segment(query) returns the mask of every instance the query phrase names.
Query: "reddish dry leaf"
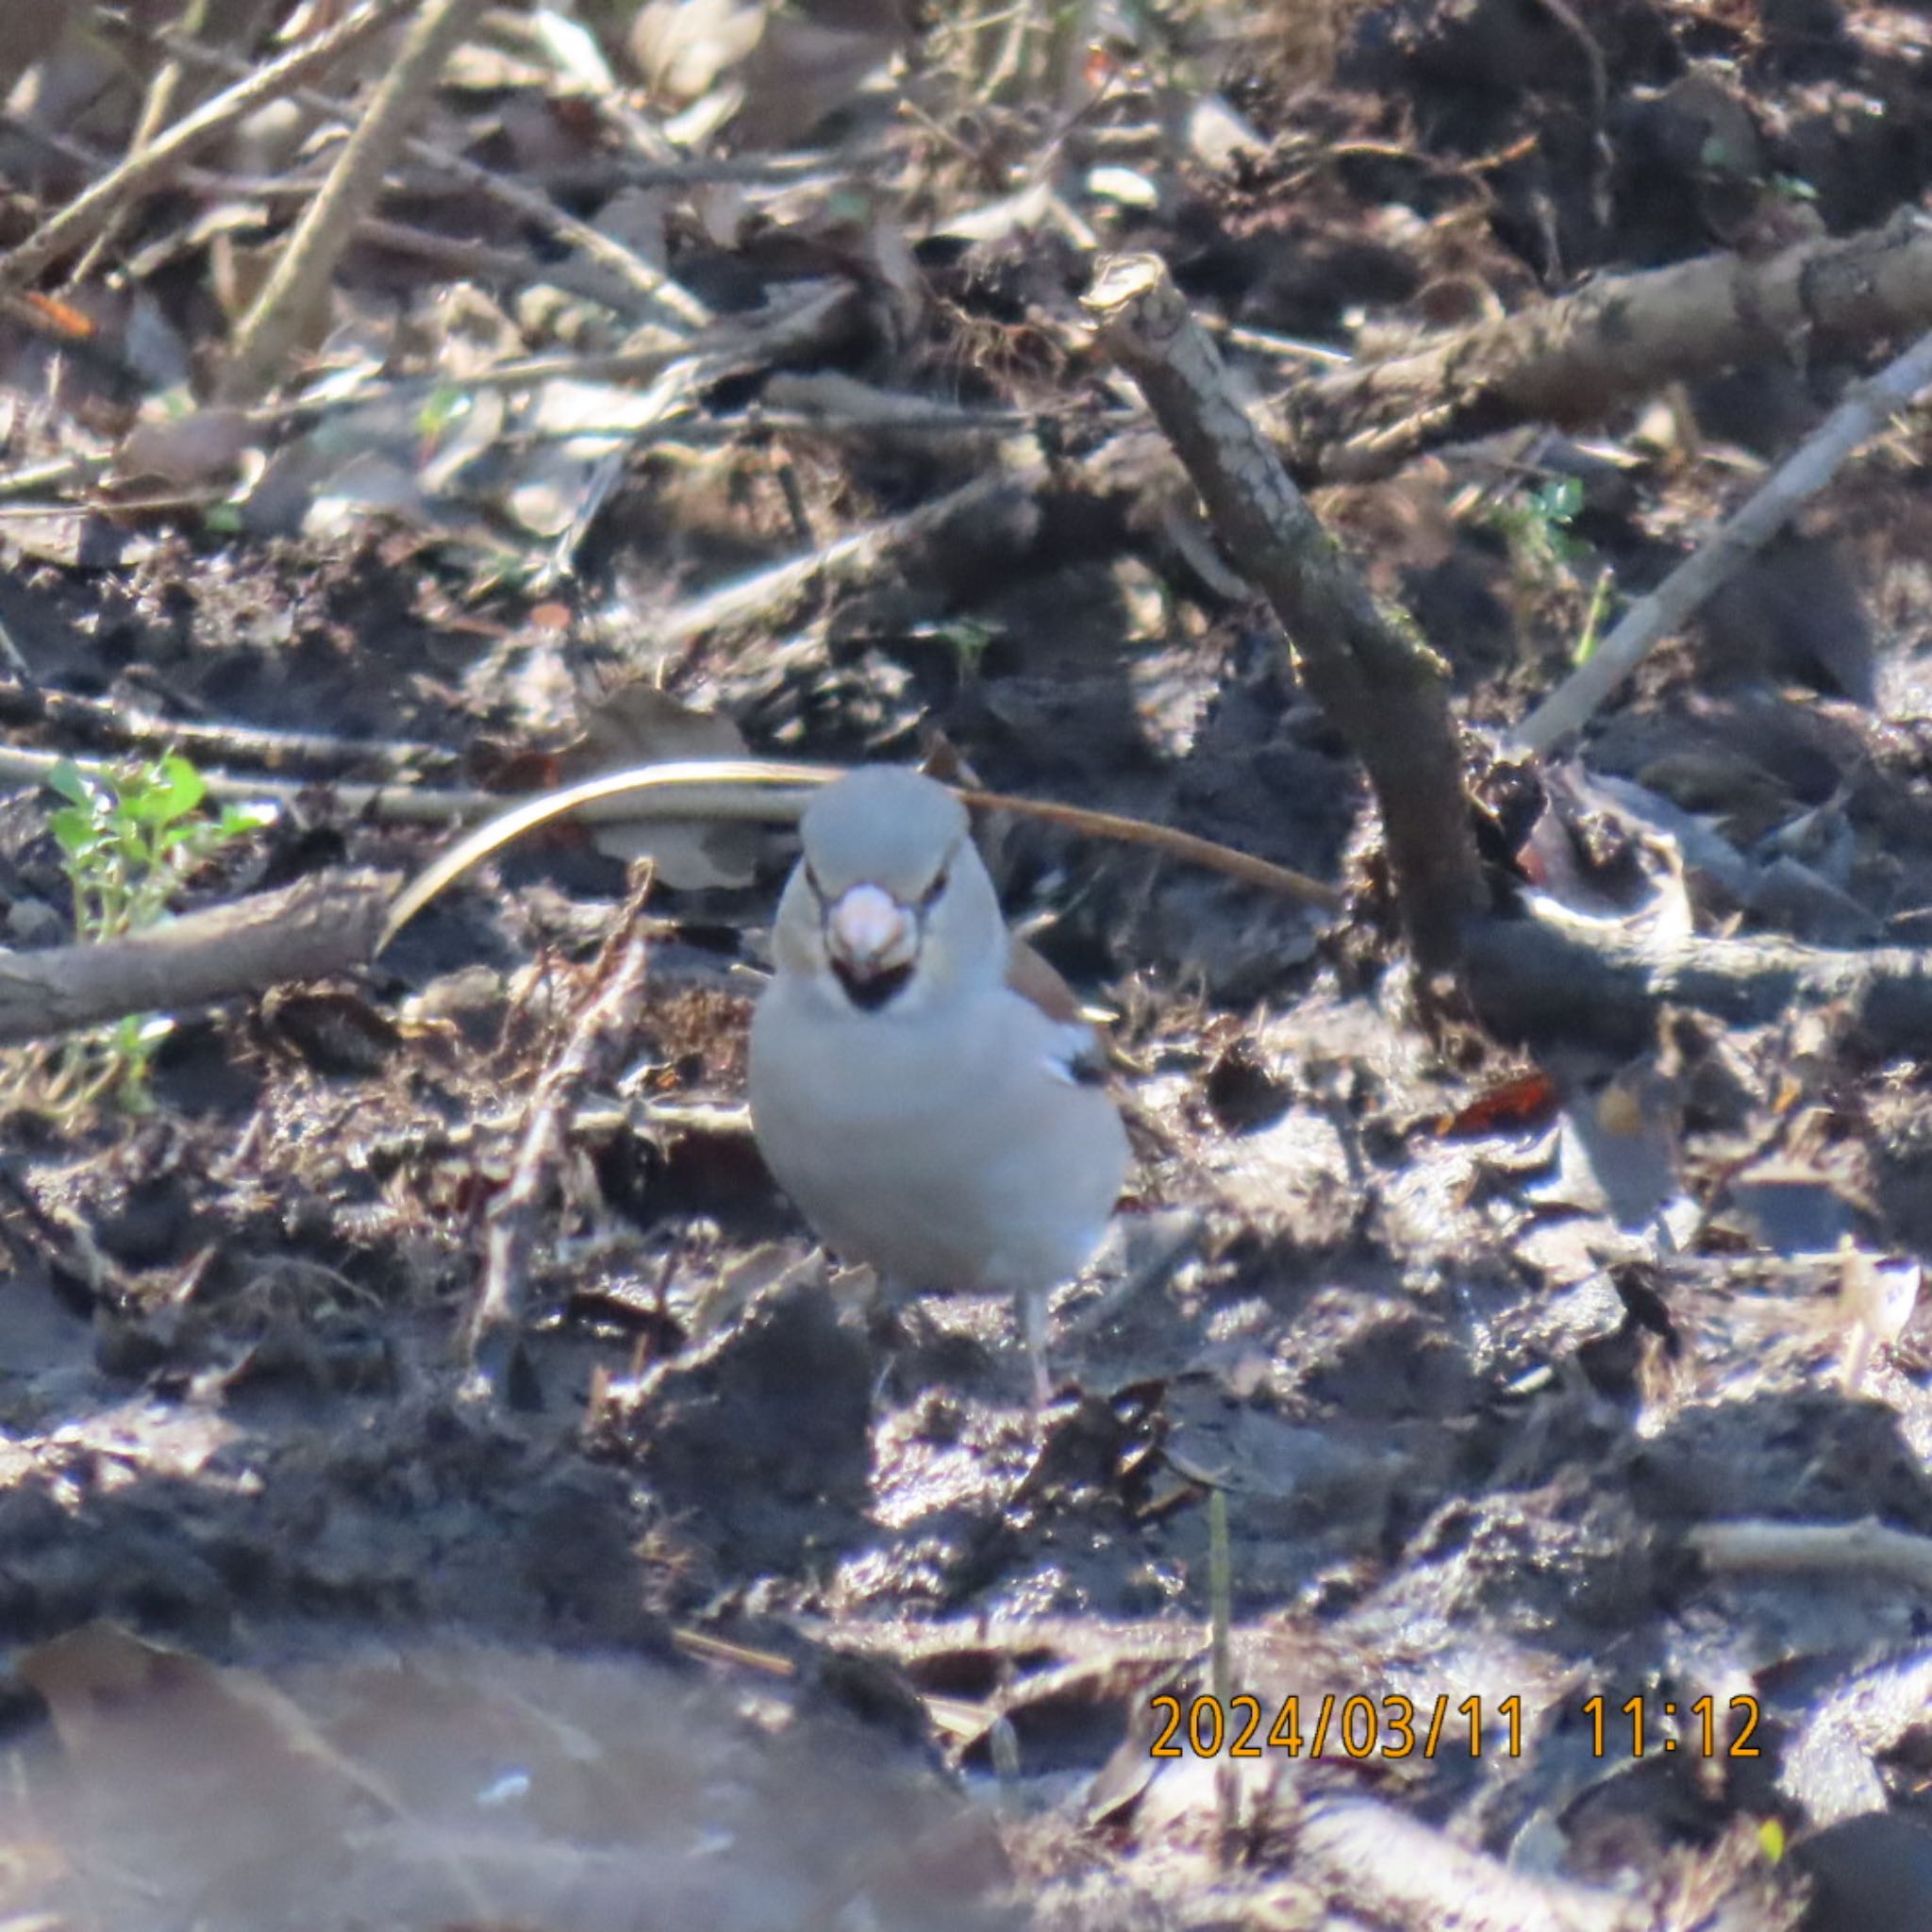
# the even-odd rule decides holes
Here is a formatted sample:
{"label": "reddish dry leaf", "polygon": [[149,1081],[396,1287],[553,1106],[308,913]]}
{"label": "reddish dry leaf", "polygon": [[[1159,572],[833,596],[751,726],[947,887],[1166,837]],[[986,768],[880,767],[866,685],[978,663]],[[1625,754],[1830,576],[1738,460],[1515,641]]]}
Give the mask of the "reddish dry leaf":
{"label": "reddish dry leaf", "polygon": [[1556,1082],[1541,1070],[1533,1069],[1495,1084],[1454,1112],[1439,1118],[1435,1131],[1441,1137],[1475,1137],[1503,1132],[1518,1131],[1546,1124],[1561,1102]]}

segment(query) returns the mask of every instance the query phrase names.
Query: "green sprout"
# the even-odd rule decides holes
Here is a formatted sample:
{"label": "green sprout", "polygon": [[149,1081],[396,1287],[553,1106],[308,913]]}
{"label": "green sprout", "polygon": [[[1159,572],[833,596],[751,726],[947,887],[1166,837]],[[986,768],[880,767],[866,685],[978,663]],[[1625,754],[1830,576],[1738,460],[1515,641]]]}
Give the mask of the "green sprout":
{"label": "green sprout", "polygon": [[[187,758],[171,754],[150,763],[84,770],[64,759],[49,773],[45,784],[64,802],[48,819],[71,886],[76,937],[95,943],[149,928],[163,918],[174,894],[192,874],[229,844],[271,821],[274,809],[263,806],[226,806],[212,817],[203,810],[208,790],[204,777]],[[129,1015],[108,1027],[84,1033],[66,1042],[50,1088],[56,1105],[77,1110],[110,1091],[130,1111],[146,1111],[151,1060],[174,1024],[165,1015]]]}
{"label": "green sprout", "polygon": [[1568,526],[1584,505],[1584,487],[1575,477],[1558,477],[1490,506],[1485,521],[1505,540],[1518,594],[1551,600],[1573,609],[1580,597],[1583,610],[1572,650],[1573,662],[1582,664],[1593,655],[1614,602],[1615,575],[1609,565],[1591,568],[1591,546],[1571,533]]}
{"label": "green sprout", "polygon": [[466,412],[470,406],[470,396],[457,385],[440,384],[434,388],[416,413],[416,426],[419,437],[431,443],[438,441]]}
{"label": "green sprout", "polygon": [[969,617],[956,617],[929,624],[915,625],[908,630],[910,639],[940,643],[951,651],[958,676],[962,683],[971,683],[978,675],[987,651],[1004,635],[1000,626]]}
{"label": "green sprout", "polygon": [[1586,548],[1567,528],[1583,505],[1583,487],[1576,477],[1557,477],[1534,490],[1494,505],[1488,519],[1504,539],[1519,576],[1532,582],[1546,582],[1584,556]]}
{"label": "green sprout", "polygon": [[1605,621],[1609,612],[1614,588],[1614,571],[1607,565],[1601,569],[1592,584],[1582,625],[1573,654],[1573,663],[1579,668],[1592,658],[1601,640]]}

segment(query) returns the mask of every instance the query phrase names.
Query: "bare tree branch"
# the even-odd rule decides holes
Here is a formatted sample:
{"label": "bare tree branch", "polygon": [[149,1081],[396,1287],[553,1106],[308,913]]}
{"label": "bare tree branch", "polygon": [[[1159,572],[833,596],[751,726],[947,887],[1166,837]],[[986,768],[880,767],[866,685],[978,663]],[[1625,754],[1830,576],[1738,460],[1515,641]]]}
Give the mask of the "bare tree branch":
{"label": "bare tree branch", "polygon": [[1646,273],[1593,280],[1574,294],[1428,341],[1413,353],[1316,377],[1281,405],[1279,433],[1299,475],[1386,475],[1424,449],[1483,436],[1527,422],[1589,425],[1674,379],[1715,374],[1745,362],[1803,356],[1818,338],[1852,343],[1932,325],[1932,235],[1917,225],[1799,244],[1761,259],[1712,255]]}
{"label": "bare tree branch", "polygon": [[225,400],[251,400],[276,381],[287,359],[311,323],[337,265],[360,219],[372,210],[386,172],[447,59],[485,4],[485,0],[425,0],[396,61],[378,87],[368,110],[348,140],[329,177],[285,244],[275,270],[239,330],[221,381],[221,392]]}
{"label": "bare tree branch", "polygon": [[23,953],[0,952],[0,1044],[21,1043],[118,1019],[129,1013],[175,1010],[264,990],[282,981],[313,979],[363,965],[373,953],[396,880],[391,875],[357,873],[327,874],[179,918],[127,938]]}
{"label": "bare tree branch", "polygon": [[1085,300],[1105,345],[1135,380],[1187,468],[1237,566],[1265,595],[1289,636],[1305,682],[1364,765],[1378,801],[1398,903],[1418,962],[1428,972],[1454,967],[1459,958],[1463,923],[1488,903],[1475,851],[1444,666],[1407,622],[1381,610],[1294,486],[1268,441],[1231,391],[1221,358],[1157,258],[1136,255],[1105,263]]}

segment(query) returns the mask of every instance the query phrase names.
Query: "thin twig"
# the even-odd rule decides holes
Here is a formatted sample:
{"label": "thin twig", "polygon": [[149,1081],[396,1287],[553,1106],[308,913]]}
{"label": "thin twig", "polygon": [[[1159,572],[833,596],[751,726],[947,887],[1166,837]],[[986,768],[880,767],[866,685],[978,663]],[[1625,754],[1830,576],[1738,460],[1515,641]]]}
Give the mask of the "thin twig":
{"label": "thin twig", "polygon": [[358,243],[413,258],[443,273],[500,290],[518,290],[539,282],[621,312],[636,290],[625,288],[603,264],[584,259],[564,259],[541,263],[529,252],[501,247],[471,238],[440,234],[378,215],[366,215],[357,223],[352,240]]}
{"label": "thin twig", "polygon": [[543,1070],[531,1091],[508,1182],[490,1206],[486,1218],[485,1260],[479,1290],[460,1340],[466,1364],[483,1383],[500,1395],[505,1390],[521,1319],[528,1260],[552,1173],[564,1147],[566,1124],[576,1098],[631,1035],[642,999],[650,951],[649,932],[641,915],[652,883],[647,866],[598,958],[591,976],[596,992],[577,1013],[563,1049]]}
{"label": "thin twig", "polygon": [[273,386],[321,308],[329,282],[358,221],[373,210],[386,171],[448,59],[485,4],[485,0],[425,0],[395,61],[378,84],[367,111],[351,134],[328,177],[282,248],[268,281],[238,330],[219,387],[225,401],[250,400]]}
{"label": "thin twig", "polygon": [[414,0],[367,0],[364,6],[269,65],[255,71],[204,105],[80,194],[0,259],[0,284],[16,288],[27,285],[55,258],[90,240],[114,215],[168,175],[179,161],[207,146],[262,105],[286,96],[304,77],[328,65],[408,11]]}
{"label": "thin twig", "polygon": [[1897,1530],[1868,1519],[1853,1523],[1815,1524],[1747,1520],[1706,1525],[1691,1532],[1689,1543],[1711,1572],[1733,1575],[1773,1575],[1817,1572],[1835,1576],[1860,1575],[1932,1595],[1932,1539]]}
{"label": "thin twig", "polygon": [[1324,911],[1338,912],[1345,903],[1341,892],[1293,870],[1169,826],[1119,814],[959,787],[959,796],[973,808],[1010,811],[1088,836],[1144,846],[1167,857],[1212,870]]}
{"label": "thin twig", "polygon": [[1662,584],[1630,609],[1587,660],[1530,714],[1514,735],[1519,746],[1541,755],[1585,724],[1662,637],[1675,631],[1823,487],[1870,437],[1932,381],[1932,334],[1927,334],[1876,375],[1859,386],[1708,541],[1670,574]]}
{"label": "thin twig", "polygon": [[[425,138],[410,135],[404,140],[401,150],[411,158],[460,181],[466,188],[484,193],[567,244],[577,248],[623,285],[688,328],[707,326],[714,318],[708,307],[666,274],[603,231],[562,209],[547,194],[474,162]],[[118,14],[107,17],[115,29],[165,49],[175,58],[226,73],[249,72],[249,62],[171,29],[151,29]],[[294,92],[296,103],[343,125],[354,127],[360,118],[356,109],[325,93],[307,89]],[[695,185],[705,180],[745,178],[741,170],[720,173],[695,161],[677,170],[658,170]]]}
{"label": "thin twig", "polygon": [[[172,178],[175,184],[199,192],[238,199],[259,198],[309,199],[320,182],[296,172],[274,176],[244,175],[189,162],[179,165]],[[37,147],[92,178],[118,163],[104,151],[63,132],[45,127],[23,116],[0,110],[0,132]],[[238,75],[253,71],[250,63],[237,59],[232,66]]]}
{"label": "thin twig", "polygon": [[[667,346],[578,355],[561,354],[525,358],[465,374],[459,386],[466,391],[530,389],[554,379],[583,382],[650,380],[681,360],[701,358],[712,379],[738,367],[751,368],[821,346],[837,327],[853,291],[841,283],[810,290],[769,314],[758,311],[720,322],[698,335]],[[448,386],[448,375],[432,373],[369,382],[354,391],[331,397],[326,406],[300,395],[249,411],[248,422],[269,427],[325,407],[337,409],[395,400]]]}
{"label": "thin twig", "polygon": [[[0,501],[35,495],[75,484],[96,481],[113,469],[114,458],[112,452],[105,451],[46,458],[10,473],[0,474]],[[20,514],[37,514],[39,506],[24,505]],[[63,503],[58,507],[63,513],[72,514],[72,507]]]}
{"label": "thin twig", "polygon": [[[841,768],[750,759],[672,761],[607,774],[522,803],[477,829],[425,869],[396,899],[384,938],[384,945],[426,905],[468,871],[537,827],[575,815],[731,819],[783,824],[794,823],[813,791],[843,775]],[[1336,910],[1341,901],[1334,890],[1293,871],[1172,828],[1127,817],[966,788],[954,788],[968,806],[1024,815],[1089,836],[1139,844],[1227,874],[1324,910]]]}
{"label": "thin twig", "polygon": [[[687,760],[629,768],[518,802],[499,793],[203,774],[208,797],[221,803],[313,804],[323,786],[340,814],[398,823],[444,824],[488,820],[413,879],[392,906],[382,943],[456,879],[530,831],[570,816],[599,823],[664,819],[792,824],[813,791],[843,775],[841,768],[777,760]],[[958,793],[970,807],[1012,812],[1088,836],[1141,845],[1324,910],[1339,910],[1342,898],[1331,888],[1293,870],[1167,826],[1111,813],[962,788]],[[112,780],[111,761],[75,758],[8,747],[0,749],[0,777],[41,783],[63,762],[89,778]]]}
{"label": "thin twig", "polygon": [[1028,540],[1040,518],[1037,498],[1047,478],[1044,464],[1034,460],[993,470],[910,511],[863,528],[689,601],[666,614],[653,628],[659,649],[686,646],[718,631],[779,630],[793,622],[806,599],[832,588],[871,582],[887,573],[915,581],[924,573],[906,568],[910,554],[931,551],[940,541],[1018,546]]}
{"label": "thin twig", "polygon": [[[424,791],[392,784],[334,783],[328,789],[337,809],[348,816],[400,823],[453,824],[479,818],[503,808],[503,795],[480,791]],[[213,771],[204,774],[209,797],[219,803],[270,803],[291,808],[312,798],[321,780],[237,775]],[[61,764],[71,764],[84,778],[113,780],[116,761],[66,756],[12,746],[0,746],[0,782],[42,783]]]}
{"label": "thin twig", "polygon": [[[837,334],[854,291],[842,284],[813,289],[776,313],[732,319],[669,347],[586,356],[551,356],[525,358],[465,375],[461,385],[466,391],[534,389],[548,381],[650,380],[682,362],[691,364],[690,382],[702,385],[737,372],[808,354]],[[447,376],[426,374],[378,380],[320,399],[297,394],[240,411],[244,427],[273,432],[301,420],[426,394],[448,382]],[[0,502],[100,479],[114,471],[116,455],[104,452],[49,459],[0,476]],[[621,432],[627,442],[670,440],[667,425],[657,424],[644,430]],[[0,514],[72,514],[70,506],[25,504]],[[695,440],[708,440],[701,426],[691,432]]]}
{"label": "thin twig", "polygon": [[198,758],[209,757],[276,763],[298,760],[334,768],[375,767],[402,774],[454,764],[455,755],[444,747],[408,741],[361,741],[331,735],[214,722],[172,719],[120,702],[82,696],[23,681],[0,680],[0,718],[25,723],[43,723],[133,745],[168,747]]}

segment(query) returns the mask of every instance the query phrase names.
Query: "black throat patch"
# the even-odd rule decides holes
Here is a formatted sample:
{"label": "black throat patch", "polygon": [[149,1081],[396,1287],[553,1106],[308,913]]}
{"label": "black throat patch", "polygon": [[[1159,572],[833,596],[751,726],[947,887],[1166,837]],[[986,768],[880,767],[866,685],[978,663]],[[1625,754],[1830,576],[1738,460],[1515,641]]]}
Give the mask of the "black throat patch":
{"label": "black throat patch", "polygon": [[909,982],[913,969],[912,961],[869,975],[862,975],[835,960],[832,967],[849,1001],[860,1011],[875,1012],[887,1006]]}

